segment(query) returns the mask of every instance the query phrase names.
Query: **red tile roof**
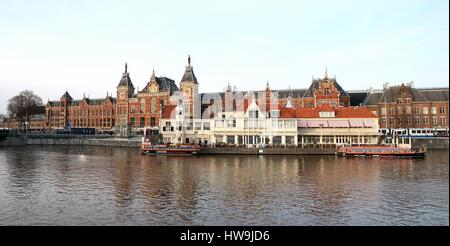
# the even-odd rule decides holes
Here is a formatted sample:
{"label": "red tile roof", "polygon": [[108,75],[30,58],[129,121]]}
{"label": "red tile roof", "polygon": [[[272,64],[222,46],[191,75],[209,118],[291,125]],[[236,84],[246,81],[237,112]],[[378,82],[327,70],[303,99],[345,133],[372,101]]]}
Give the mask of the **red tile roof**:
{"label": "red tile roof", "polygon": [[[175,118],[175,111],[176,105],[165,105],[163,110],[162,113],[162,118],[164,119],[168,119]],[[173,115],[172,113],[173,111]]]}

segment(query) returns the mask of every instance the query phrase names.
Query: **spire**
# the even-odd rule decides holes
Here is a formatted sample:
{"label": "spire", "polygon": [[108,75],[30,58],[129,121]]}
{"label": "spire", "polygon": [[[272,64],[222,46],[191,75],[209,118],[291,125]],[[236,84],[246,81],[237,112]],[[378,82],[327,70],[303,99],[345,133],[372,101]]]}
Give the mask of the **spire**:
{"label": "spire", "polygon": [[266,90],[270,90],[269,82],[267,80],[266,85]]}
{"label": "spire", "polygon": [[229,83],[228,82],[227,89],[226,91],[228,92],[231,92],[232,90],[231,84]]}
{"label": "spire", "polygon": [[150,81],[156,81],[155,71],[153,67],[152,75]]}
{"label": "spire", "polygon": [[328,77],[327,65],[326,67],[325,65],[325,79],[329,78]]}
{"label": "spire", "polygon": [[129,76],[127,62],[125,64],[125,70],[120,81],[118,85],[118,87],[121,86],[125,87],[125,86],[129,88],[133,88],[134,90],[134,87],[131,80]]}
{"label": "spire", "polygon": [[185,68],[185,72],[182,78],[181,82],[193,82],[194,84],[198,84],[197,79],[193,71],[193,67],[191,65],[191,59],[189,54],[188,59],[188,64]]}

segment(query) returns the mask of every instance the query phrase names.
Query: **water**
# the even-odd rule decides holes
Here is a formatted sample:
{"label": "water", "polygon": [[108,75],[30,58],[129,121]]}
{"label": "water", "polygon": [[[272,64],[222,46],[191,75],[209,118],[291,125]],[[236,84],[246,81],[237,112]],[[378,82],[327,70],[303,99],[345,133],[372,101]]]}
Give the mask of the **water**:
{"label": "water", "polygon": [[447,151],[431,151],[426,159],[345,159],[332,156],[218,156],[185,157],[141,156],[138,149],[92,147],[32,146],[0,148],[0,225],[445,225],[449,226],[449,157]]}

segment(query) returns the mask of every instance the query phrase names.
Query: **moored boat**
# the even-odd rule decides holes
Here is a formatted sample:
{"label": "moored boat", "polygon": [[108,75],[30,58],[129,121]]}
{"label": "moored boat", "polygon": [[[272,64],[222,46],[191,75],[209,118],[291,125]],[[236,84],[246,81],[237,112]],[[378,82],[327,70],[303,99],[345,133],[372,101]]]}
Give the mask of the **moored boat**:
{"label": "moored boat", "polygon": [[176,144],[162,143],[160,138],[159,129],[155,127],[145,129],[144,133],[144,137],[142,138],[141,153],[151,155],[195,155],[199,154],[201,149],[200,145],[196,144]]}
{"label": "moored boat", "polygon": [[417,150],[414,150],[410,148],[405,147],[383,146],[349,146],[347,147],[341,147],[337,150],[336,155],[341,156],[345,156],[349,157],[356,156],[383,156],[406,157],[412,157],[421,158],[426,155],[426,151],[423,147]]}
{"label": "moored boat", "polygon": [[164,144],[152,144],[149,142],[144,142],[142,145],[141,149],[141,153],[143,154],[156,155],[196,155],[200,153],[200,147],[199,145],[189,144],[178,145]]}

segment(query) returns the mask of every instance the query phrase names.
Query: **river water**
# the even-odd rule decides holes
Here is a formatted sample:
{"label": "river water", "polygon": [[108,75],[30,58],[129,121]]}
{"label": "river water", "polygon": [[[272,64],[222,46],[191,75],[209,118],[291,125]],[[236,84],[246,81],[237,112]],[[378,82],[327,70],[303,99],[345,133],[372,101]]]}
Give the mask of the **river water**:
{"label": "river water", "polygon": [[211,156],[187,157],[142,156],[137,149],[111,148],[102,147],[29,146],[0,148],[0,225],[445,225],[449,226],[449,156],[447,151],[431,151],[425,159],[360,158],[348,159],[331,156]]}

